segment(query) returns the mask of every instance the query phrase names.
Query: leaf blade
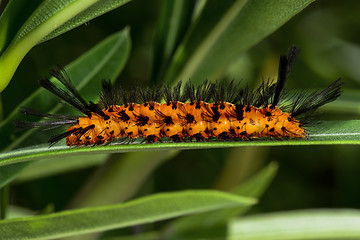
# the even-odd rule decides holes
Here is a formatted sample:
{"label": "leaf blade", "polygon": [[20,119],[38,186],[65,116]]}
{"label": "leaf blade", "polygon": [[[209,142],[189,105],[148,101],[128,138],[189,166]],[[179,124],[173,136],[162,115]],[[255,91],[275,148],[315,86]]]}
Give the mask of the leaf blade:
{"label": "leaf blade", "polygon": [[[183,44],[179,47],[169,68],[166,77],[166,82],[176,82],[180,80],[185,80],[190,78],[197,82],[207,79],[214,80],[218,78],[229,62],[276,30],[291,18],[315,0],[310,0],[292,1],[284,0],[273,2],[264,0],[254,1],[237,0],[233,2],[231,6],[219,6],[220,4],[212,1],[208,1],[206,6],[199,21],[200,24],[196,25],[191,33],[187,37]],[[213,15],[217,16],[218,20],[213,22],[209,25],[208,21],[213,21],[207,17]]]}
{"label": "leaf blade", "polygon": [[131,1],[132,0],[100,0],[102,1],[98,1],[92,5],[63,24],[44,37],[45,38],[41,39],[40,43],[47,41],[60,35],[93,19],[103,14],[123,5]]}
{"label": "leaf blade", "polygon": [[[252,206],[243,206],[230,209],[225,209],[188,216],[186,216],[174,221],[163,231],[165,235],[168,234],[172,236],[177,236],[189,232],[200,232],[198,231],[206,232],[217,227],[219,225],[228,221],[231,217],[245,213]],[[276,175],[278,167],[276,163],[272,162],[262,169],[254,176],[250,178],[250,179],[231,190],[230,193],[240,196],[252,197],[258,199],[263,193]]]}
{"label": "leaf blade", "polygon": [[185,35],[188,29],[191,25],[191,20],[195,5],[195,1],[190,0],[177,0],[173,1],[166,1],[162,2],[160,10],[157,31],[155,38],[152,72],[151,81],[156,83],[160,81],[164,76],[165,70],[168,66],[171,59],[176,49]]}
{"label": "leaf blade", "polygon": [[239,239],[243,240],[262,239],[280,239],[343,239],[348,238],[352,239],[356,238],[360,238],[360,231],[359,227],[360,221],[360,213],[358,210],[344,209],[340,209],[336,210],[310,210],[294,211],[279,213],[261,214],[236,220],[230,223],[228,240],[235,240]]}
{"label": "leaf blade", "polygon": [[121,145],[122,144],[115,144],[103,146],[72,148],[65,146],[55,146],[49,149],[47,145],[41,145],[0,154],[0,166],[3,166],[36,159],[48,158],[55,155],[60,156],[88,153],[113,153],[142,151],[153,150],[178,150],[197,149],[220,148],[234,147],[251,146],[279,146],[302,145],[317,145],[356,144],[360,144],[360,120],[351,120],[347,121],[328,121],[321,124],[321,128],[317,125],[311,129],[310,139],[306,140],[283,140],[279,141],[271,140],[259,140],[232,142],[192,142],[170,143],[143,144],[137,143]]}
{"label": "leaf blade", "polygon": [[7,5],[4,11],[0,15],[0,54],[7,48],[18,31],[21,27],[21,26],[36,8],[40,5],[42,0],[26,1],[28,0],[19,0],[17,1],[10,1]]}
{"label": "leaf blade", "polygon": [[[3,53],[0,57],[0,78],[0,91],[2,91],[8,84],[21,61],[30,49],[37,44],[44,38],[50,34],[51,35],[59,26],[61,30],[51,37],[54,37],[74,27],[99,15],[105,12],[98,9],[95,12],[94,7],[105,7],[109,5],[104,2],[106,1],[92,0],[63,0],[59,1],[55,0],[48,0],[41,3],[19,30]],[[108,9],[110,10],[125,3],[130,0],[110,0],[105,2],[109,3],[113,2],[118,3]],[[64,24],[75,17],[75,21],[79,13],[81,17],[76,24],[65,25],[66,29],[60,27]],[[85,14],[90,14],[90,18],[84,17],[81,13]],[[90,8],[89,12],[85,11]]]}
{"label": "leaf blade", "polygon": [[129,226],[161,220],[183,215],[187,214],[243,205],[249,205],[255,203],[254,199],[236,196],[220,192],[202,190],[204,191],[185,191],[181,192],[157,194],[132,201],[128,203],[67,211],[46,215],[17,219],[7,220],[0,222],[0,231],[3,237],[9,240],[16,239],[47,239],[86,233]]}

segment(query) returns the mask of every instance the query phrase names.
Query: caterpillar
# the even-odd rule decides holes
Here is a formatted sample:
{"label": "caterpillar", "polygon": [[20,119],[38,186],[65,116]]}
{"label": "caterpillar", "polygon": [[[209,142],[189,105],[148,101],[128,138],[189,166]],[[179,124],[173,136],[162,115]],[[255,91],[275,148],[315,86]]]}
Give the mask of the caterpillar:
{"label": "caterpillar", "polygon": [[67,146],[92,145],[98,145],[107,144],[116,139],[123,139],[134,140],[142,137],[146,143],[154,143],[160,141],[164,138],[174,142],[191,141],[207,141],[212,138],[222,141],[248,140],[266,137],[278,139],[307,138],[307,133],[304,126],[306,118],[323,105],[332,101],[340,96],[342,83],[341,77],[321,91],[303,92],[291,95],[283,89],[299,51],[298,47],[292,46],[286,55],[280,55],[277,82],[263,81],[260,86],[252,90],[247,86],[242,88],[232,80],[231,84],[204,82],[196,87],[189,81],[184,86],[181,82],[173,87],[166,86],[157,88],[135,89],[128,91],[114,86],[108,81],[103,80],[99,103],[89,102],[82,98],[72,83],[65,70],[60,66],[49,73],[64,86],[59,88],[49,79],[40,80],[40,85],[83,114],[81,117],[42,113],[30,108],[23,108],[21,113],[32,115],[46,117],[45,121],[36,122],[18,121],[17,127],[51,127],[69,126],[66,132],[50,138],[48,142],[52,145],[65,137]]}

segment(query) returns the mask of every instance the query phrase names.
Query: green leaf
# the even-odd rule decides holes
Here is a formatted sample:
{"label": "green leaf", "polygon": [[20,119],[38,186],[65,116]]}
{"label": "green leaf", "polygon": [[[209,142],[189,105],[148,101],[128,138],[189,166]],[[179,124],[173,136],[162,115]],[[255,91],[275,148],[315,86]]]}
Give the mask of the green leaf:
{"label": "green leaf", "polygon": [[[127,28],[124,30],[109,37],[73,62],[66,68],[75,85],[82,95],[89,100],[95,100],[94,96],[98,95],[100,80],[104,78],[114,80],[123,68],[127,60],[130,50],[130,41]],[[2,137],[2,141],[0,141],[0,146],[4,151],[8,150],[32,140],[31,138],[37,137],[36,129],[32,129],[27,131],[15,132],[13,126],[13,121],[24,117],[19,111],[21,106],[36,107],[38,111],[49,112],[55,112],[64,106],[56,98],[43,89],[39,89],[33,94],[19,105],[0,125],[0,134]],[[27,163],[21,163],[13,167],[0,167],[0,187],[12,180],[19,172],[27,166]],[[110,63],[116,62],[115,65]]]}
{"label": "green leaf", "polygon": [[147,233],[143,233],[134,235],[125,236],[113,237],[101,237],[101,240],[150,240],[159,239],[161,238],[161,234],[156,232],[145,232]]}
{"label": "green leaf", "polygon": [[256,202],[254,199],[236,196],[230,194],[214,191],[205,191],[188,191],[171,193],[157,194],[139,199],[123,204],[112,205],[74,210],[39,216],[17,219],[5,220],[0,222],[0,230],[2,238],[9,240],[22,239],[51,239],[68,236],[124,227],[147,223],[189,214],[219,209],[250,205]]}
{"label": "green leaf", "polygon": [[270,148],[266,147],[248,147],[244,148],[234,148],[230,150],[226,158],[223,166],[214,184],[214,188],[220,190],[225,191],[229,191],[243,183],[250,178],[252,178],[265,164],[267,160],[268,153]]}
{"label": "green leaf", "polygon": [[41,42],[43,42],[56,37],[64,33],[93,19],[112,10],[125,4],[132,0],[97,0],[94,4],[87,8],[83,11],[64,23],[64,24],[60,26],[53,31],[41,40]]}
{"label": "green leaf", "polygon": [[[229,209],[224,209],[212,212],[208,212],[200,214],[189,216],[184,217],[177,220],[170,224],[166,229],[164,234],[174,235],[183,234],[187,232],[198,232],[200,231],[205,232],[212,228],[216,227],[215,225],[220,223],[226,222],[232,217],[246,212],[251,206],[241,206],[241,207]],[[249,197],[258,198],[263,194],[275,176],[277,172],[278,166],[276,163],[271,163],[260,171],[254,176],[244,183],[233,189],[231,192],[236,195]]]}
{"label": "green leaf", "polygon": [[8,209],[7,219],[17,218],[30,216],[34,216],[35,214],[32,210],[25,208],[17,206],[11,205],[10,205]]}
{"label": "green leaf", "polygon": [[8,47],[2,51],[0,58],[0,92],[6,87],[18,66],[23,58],[31,48],[40,42],[56,36],[98,16],[114,8],[124,4],[130,0],[109,0],[105,1],[93,0],[48,0],[42,2],[38,7],[18,30],[16,34],[11,40],[10,45],[8,37],[13,35],[14,30],[18,25],[11,24],[12,28],[8,29],[9,23],[6,22],[12,19],[12,13],[19,9],[19,5],[8,9],[13,10],[9,13],[4,13],[6,17],[0,19],[0,26],[5,26],[8,33],[4,33],[0,38],[0,44]]}
{"label": "green leaf", "polygon": [[[247,181],[231,190],[230,192],[237,195],[249,197],[258,198],[265,192],[272,181],[276,175],[278,168],[278,164],[273,162],[269,164],[255,175]],[[218,211],[209,214],[207,224],[211,226],[225,220],[227,220],[232,217],[238,215],[243,214],[249,210],[249,206],[245,206],[247,207],[236,208],[231,211],[226,210]]]}
{"label": "green leaf", "polygon": [[86,153],[92,154],[99,153],[132,152],[137,151],[160,150],[160,151],[167,150],[201,149],[234,147],[251,146],[278,146],[301,145],[318,145],[351,144],[360,144],[360,120],[353,120],[349,121],[328,121],[308,128],[309,135],[309,139],[301,140],[282,140],[280,141],[268,139],[255,139],[251,141],[225,142],[194,142],[168,143],[142,144],[141,140],[130,144],[115,143],[111,145],[104,146],[86,147],[71,148],[66,146],[54,146],[49,148],[47,144],[43,145],[34,146],[0,154],[0,166],[3,166],[36,159],[47,158],[54,156],[62,156]]}
{"label": "green leaf", "polygon": [[42,2],[42,0],[35,0],[31,1],[25,0],[19,0],[15,1],[11,1],[7,4],[6,9],[0,16],[0,54],[2,54],[4,50],[8,47],[18,31],[22,25]]}
{"label": "green leaf", "polygon": [[299,0],[295,1],[287,0],[272,1],[262,0],[253,1],[241,0],[235,1],[207,1],[207,2],[197,23],[189,34],[184,42],[178,49],[169,68],[166,78],[167,82],[191,79],[195,82],[203,81],[205,79],[216,80],[234,58],[235,58],[276,30],[291,18],[315,0]]}
{"label": "green leaf", "polygon": [[[123,202],[131,198],[139,189],[153,171],[164,162],[171,159],[179,153],[179,151],[161,151],[149,153],[144,151],[124,154],[113,154],[107,162],[98,169],[93,178],[90,179],[72,202],[71,208],[75,208],[95,206],[118,203]],[[151,159],[148,157],[151,153]]]}
{"label": "green leaf", "polygon": [[90,155],[85,157],[87,158],[82,158],[78,156],[69,156],[65,158],[52,158],[48,160],[44,159],[32,162],[33,163],[26,167],[26,170],[21,172],[16,178],[16,183],[29,181],[40,178],[47,177],[68,172],[77,170],[96,166],[104,163],[106,159],[110,155],[106,154],[99,154],[95,155]]}
{"label": "green leaf", "polygon": [[234,188],[231,192],[237,194],[237,195],[241,195],[249,197],[254,197],[259,198],[265,191],[276,175],[276,174],[278,170],[278,164],[275,162],[271,162],[254,176],[239,186]]}
{"label": "green leaf", "polygon": [[17,164],[0,167],[0,188],[4,187],[6,185],[15,179],[17,175],[21,173],[30,163],[31,162],[22,162]]}
{"label": "green leaf", "polygon": [[176,0],[172,1],[162,1],[159,16],[157,30],[155,41],[153,65],[151,78],[153,82],[157,82],[163,79],[165,71],[176,49],[180,43],[184,36],[190,25],[195,4],[196,1],[190,0]]}
{"label": "green leaf", "polygon": [[280,213],[260,214],[235,220],[230,223],[228,238],[230,240],[253,240],[257,239],[278,240],[284,239],[288,240],[293,239],[360,239],[360,211],[356,210],[345,210],[339,209],[337,210],[308,210],[285,212]]}

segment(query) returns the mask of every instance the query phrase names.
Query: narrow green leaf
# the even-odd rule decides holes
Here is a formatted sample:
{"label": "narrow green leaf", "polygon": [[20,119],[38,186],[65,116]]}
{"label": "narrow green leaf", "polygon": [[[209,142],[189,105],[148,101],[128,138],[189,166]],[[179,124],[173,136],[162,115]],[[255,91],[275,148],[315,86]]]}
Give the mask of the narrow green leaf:
{"label": "narrow green leaf", "polygon": [[26,167],[26,170],[21,172],[16,178],[16,183],[30,181],[35,179],[42,178],[55,175],[86,168],[97,166],[104,163],[107,158],[108,158],[109,154],[99,154],[95,155],[90,155],[85,158],[77,156],[69,156],[65,158],[52,158],[48,160],[45,159],[32,162],[33,163]]}
{"label": "narrow green leaf", "polygon": [[101,237],[101,240],[148,240],[161,239],[161,234],[156,232],[147,232],[145,233],[138,234],[134,235],[124,236],[115,237],[117,236],[111,237]]}
{"label": "narrow green leaf", "polygon": [[23,239],[51,239],[112,229],[147,223],[189,214],[220,209],[254,204],[256,200],[249,198],[242,197],[220,192],[203,190],[205,191],[188,191],[172,193],[157,194],[139,199],[123,204],[112,205],[100,207],[86,208],[77,210],[67,211],[46,215],[0,221],[0,227],[1,237],[8,240]]}
{"label": "narrow green leaf", "polygon": [[0,167],[0,188],[4,187],[6,185],[15,179],[17,175],[21,173],[30,163],[31,162],[19,162],[21,163],[5,166]]}
{"label": "narrow green leaf", "polygon": [[234,148],[230,150],[225,160],[225,162],[214,184],[214,188],[223,191],[229,191],[243,183],[254,176],[265,164],[267,159],[270,148],[266,147],[247,147],[245,148]]}
{"label": "narrow green leaf", "polygon": [[159,16],[156,36],[155,41],[152,75],[151,79],[153,82],[157,82],[163,79],[165,71],[169,64],[170,60],[179,44],[183,38],[190,25],[194,8],[196,1],[190,0],[175,0],[173,1],[162,1]]}
{"label": "narrow green leaf", "polygon": [[21,27],[21,26],[37,7],[41,4],[42,0],[35,0],[31,1],[25,0],[19,0],[15,1],[11,1],[7,4],[6,8],[2,14],[0,12],[0,56],[7,47],[8,47],[18,31]]}
{"label": "narrow green leaf", "polygon": [[253,240],[257,239],[278,240],[284,239],[288,240],[293,239],[360,239],[360,211],[356,210],[345,210],[339,209],[337,210],[307,210],[287,212],[255,215],[235,220],[230,223],[228,238],[230,240]]}
{"label": "narrow green leaf", "polygon": [[215,80],[234,58],[256,44],[281,26],[315,0],[300,0],[296,1],[286,0],[273,1],[261,0],[254,1],[242,0],[233,1],[207,1],[206,5],[196,24],[183,43],[178,49],[169,68],[166,78],[166,82],[191,79],[195,82],[206,79]]}
{"label": "narrow green leaf", "polygon": [[278,164],[275,162],[271,162],[254,176],[239,186],[233,189],[231,192],[237,194],[237,195],[241,195],[249,197],[255,197],[257,198],[265,192],[269,185],[276,175],[278,168]]}
{"label": "narrow green leaf", "polygon": [[[76,87],[87,100],[94,100],[98,93],[101,79],[109,79],[114,80],[123,68],[127,60],[130,50],[130,41],[127,28],[124,30],[109,37],[73,62],[66,68]],[[19,132],[15,132],[13,125],[13,120],[25,117],[19,112],[20,106],[36,107],[39,111],[48,112],[55,112],[64,106],[59,102],[57,98],[48,93],[43,89],[39,89],[32,95],[21,103],[0,125],[0,134],[2,137],[2,141],[0,141],[0,147],[5,151],[25,144],[25,141],[30,141],[33,136],[37,137],[36,129]],[[3,167],[0,168],[0,187],[13,180],[27,165],[27,163],[20,163],[15,166]],[[116,64],[108,64],[111,62],[116,62]],[[45,138],[43,141],[47,141]]]}
{"label": "narrow green leaf", "polygon": [[[232,217],[243,213],[247,211],[251,206],[241,206],[241,207],[229,209],[224,209],[212,212],[208,212],[200,214],[189,216],[184,217],[177,220],[172,223],[168,226],[164,232],[172,236],[174,235],[183,234],[187,232],[196,232],[200,231],[205,232],[210,229],[215,227],[216,224],[220,224],[228,221]],[[254,176],[244,183],[233,189],[231,192],[236,195],[249,197],[258,198],[262,195],[275,176],[277,172],[278,166],[276,163],[271,163],[260,171]]]}
{"label": "narrow green leaf", "polygon": [[[230,192],[237,195],[249,197],[258,198],[265,192],[272,181],[276,175],[278,168],[278,164],[273,162],[269,164],[255,175],[247,181],[231,190]],[[246,207],[236,208],[229,211],[226,209],[219,211],[214,212],[209,214],[207,224],[210,226],[214,225],[222,221],[227,220],[232,217],[238,215],[243,214],[250,209],[247,205]]]}
{"label": "narrow green leaf", "polygon": [[[110,159],[105,164],[100,167],[94,175],[79,192],[71,204],[71,208],[76,208],[96,206],[123,202],[131,198],[139,189],[153,171],[159,166],[166,161],[177,155],[179,151],[160,151],[151,153],[145,152],[138,152],[123,154],[122,155],[116,154],[111,155]],[[150,153],[152,158],[150,160],[149,157]]]}
{"label": "narrow green leaf", "polygon": [[[4,51],[0,57],[0,91],[2,91],[7,85],[21,61],[30,49],[50,34],[50,37],[54,37],[82,23],[87,21],[129,1],[130,0],[111,0],[107,1],[91,0],[64,0],[60,1],[56,0],[46,0],[48,1],[43,1],[22,26]],[[61,26],[69,21],[72,20],[67,25]],[[100,6],[104,9],[99,9]],[[56,30],[60,27],[59,31]]]}
{"label": "narrow green leaf", "polygon": [[251,146],[278,146],[301,145],[323,145],[346,144],[360,144],[360,120],[353,120],[349,121],[328,121],[309,128],[309,139],[301,140],[282,140],[280,141],[268,139],[255,139],[251,141],[227,142],[196,142],[166,143],[144,144],[139,141],[129,144],[115,143],[111,145],[104,146],[86,147],[72,148],[65,146],[56,146],[49,148],[47,144],[35,146],[28,148],[20,149],[0,154],[0,166],[3,166],[36,159],[47,158],[54,156],[61,156],[85,153],[93,154],[98,153],[133,152],[137,151],[160,150],[174,150],[197,149],[220,148],[234,147]]}
{"label": "narrow green leaf", "polygon": [[7,219],[18,218],[23,217],[34,216],[35,214],[35,212],[29,209],[17,206],[11,205],[10,204],[8,211]]}
{"label": "narrow green leaf", "polygon": [[41,40],[41,42],[43,42],[56,37],[68,31],[89,21],[116,8],[121,6],[131,1],[132,0],[100,0],[102,1],[98,1],[91,6],[75,16],[57,28]]}

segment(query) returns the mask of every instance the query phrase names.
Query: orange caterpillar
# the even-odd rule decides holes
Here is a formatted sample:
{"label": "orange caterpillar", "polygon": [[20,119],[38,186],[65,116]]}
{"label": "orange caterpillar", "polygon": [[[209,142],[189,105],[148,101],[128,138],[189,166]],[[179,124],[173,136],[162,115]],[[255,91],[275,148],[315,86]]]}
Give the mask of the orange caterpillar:
{"label": "orange caterpillar", "polygon": [[[285,99],[284,86],[298,52],[297,47],[291,47],[287,55],[280,58],[278,79],[276,83],[264,82],[256,89],[250,90],[246,87],[242,89],[232,82],[226,87],[222,84],[214,84],[207,81],[195,88],[189,81],[181,92],[181,82],[172,88],[167,87],[158,89],[141,89],[129,92],[113,87],[110,82],[103,81],[103,86],[100,104],[89,103],[84,100],[73,86],[64,69],[58,68],[50,73],[65,86],[66,91],[57,87],[48,79],[39,81],[41,85],[87,116],[78,118],[67,116],[39,113],[31,109],[23,109],[23,113],[43,116],[57,120],[33,123],[21,121],[19,125],[34,127],[61,126],[67,124],[71,125],[66,132],[51,138],[49,142],[53,144],[65,137],[68,146],[81,145],[96,145],[108,143],[115,139],[123,138],[132,140],[134,139],[143,138],[149,143],[157,142],[164,138],[170,139],[174,142],[180,142],[186,139],[200,141],[205,141],[212,137],[222,140],[247,140],[264,137],[283,138],[306,138],[307,134],[301,122],[303,118],[311,114],[321,106],[336,99],[340,95],[342,82],[338,79],[323,90],[305,94],[301,93],[293,96],[291,104],[283,108],[281,102]],[[162,98],[165,102],[161,103]]]}

